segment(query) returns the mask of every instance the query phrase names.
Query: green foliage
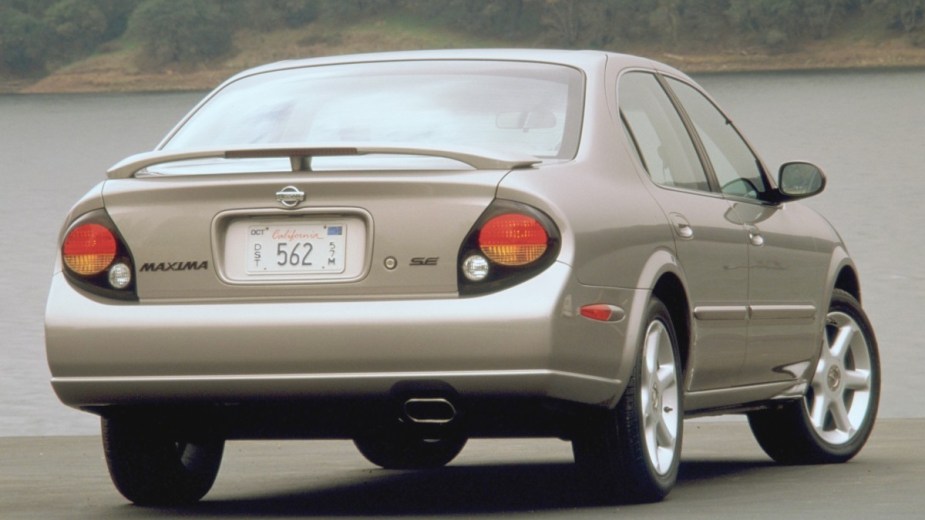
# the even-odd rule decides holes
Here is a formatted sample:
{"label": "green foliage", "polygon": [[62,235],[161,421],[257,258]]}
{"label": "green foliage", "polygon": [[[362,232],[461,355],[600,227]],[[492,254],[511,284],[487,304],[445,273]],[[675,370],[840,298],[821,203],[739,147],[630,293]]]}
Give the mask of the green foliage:
{"label": "green foliage", "polygon": [[319,0],[321,16],[343,21],[347,21],[361,19],[393,12],[399,9],[404,2],[401,0]]}
{"label": "green foliage", "polygon": [[125,31],[127,27],[129,17],[135,9],[141,2],[141,0],[91,0],[105,16],[107,20],[107,27],[102,39],[105,41],[120,37]]}
{"label": "green foliage", "polygon": [[833,23],[849,12],[857,10],[863,0],[729,0],[729,7],[726,12],[734,28],[771,48],[779,49],[793,46],[797,42],[809,38],[821,39],[828,36]]}
{"label": "green foliage", "polygon": [[892,27],[903,31],[907,33],[911,33],[925,27],[925,0],[874,0],[873,4],[875,8],[884,10],[890,18]]}
{"label": "green foliage", "polygon": [[259,4],[264,5],[267,11],[275,14],[278,19],[285,25],[291,27],[296,27],[303,26],[317,19],[320,11],[320,3],[316,0],[267,0]]}
{"label": "green foliage", "polygon": [[0,12],[7,8],[13,9],[21,13],[29,15],[39,19],[41,18],[46,10],[58,0],[0,0]]}
{"label": "green foliage", "polygon": [[543,5],[544,9],[542,19],[543,26],[548,32],[548,36],[551,41],[561,46],[569,48],[577,47],[582,42],[583,36],[590,31],[595,11],[600,10],[601,2],[587,2],[580,0],[544,0]]}
{"label": "green foliage", "polygon": [[420,19],[434,21],[458,31],[504,39],[512,39],[539,32],[541,16],[543,12],[543,2],[535,0],[449,0],[438,2],[427,0],[406,0],[401,3],[401,8]]}
{"label": "green foliage", "polygon": [[695,42],[711,42],[727,40],[728,36],[734,33],[725,14],[729,6],[729,0],[684,0],[680,6],[681,27],[679,38],[685,36],[696,35]]}
{"label": "green foliage", "polygon": [[258,30],[270,30],[288,27],[298,27],[303,26],[317,19],[321,10],[322,0],[225,0],[220,3],[221,10],[235,27]]}
{"label": "green foliage", "polygon": [[64,56],[82,55],[93,49],[102,42],[107,29],[107,19],[105,15],[93,0],[61,0],[45,11],[44,21],[55,37],[56,49]]}
{"label": "green foliage", "polygon": [[231,33],[229,29],[230,21],[221,9],[217,0],[187,0],[180,2],[172,0],[146,0],[138,6],[129,19],[129,31],[141,44],[141,65],[163,66],[170,64],[190,65],[202,63],[226,54],[231,50]]}
{"label": "green foliage", "polygon": [[0,71],[11,73],[15,75],[28,75],[43,71],[45,67],[51,40],[51,33],[46,25],[40,19],[8,6],[0,6]]}

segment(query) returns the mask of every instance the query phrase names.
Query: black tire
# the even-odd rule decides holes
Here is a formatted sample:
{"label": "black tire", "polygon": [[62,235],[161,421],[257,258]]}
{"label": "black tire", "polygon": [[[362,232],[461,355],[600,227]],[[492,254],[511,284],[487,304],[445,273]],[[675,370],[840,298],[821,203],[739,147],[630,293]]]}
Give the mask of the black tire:
{"label": "black tire", "polygon": [[820,358],[805,398],[771,409],[752,412],[748,416],[751,429],[760,446],[772,459],[785,464],[813,464],[846,462],[858,454],[871,434],[878,410],[881,378],[878,349],[872,326],[858,301],[847,292],[835,289],[826,319]]}
{"label": "black tire", "polygon": [[102,436],[104,450],[111,478],[116,487],[123,496],[137,505],[152,506],[170,506],[194,503],[203,497],[212,487],[218,472],[223,454],[224,440],[220,439],[199,440],[177,439],[164,433],[155,422],[124,417],[102,418]]}
{"label": "black tire", "polygon": [[683,373],[675,331],[669,312],[661,301],[654,299],[648,305],[642,342],[631,379],[620,401],[615,409],[592,415],[587,423],[572,441],[575,459],[593,494],[602,500],[639,503],[660,501],[671,491],[677,479],[680,460],[683,429]]}
{"label": "black tire", "polygon": [[467,437],[453,437],[430,439],[418,437],[408,434],[400,434],[396,433],[372,437],[362,437],[354,440],[355,445],[361,454],[369,461],[385,469],[431,469],[443,467],[455,458],[462,450],[467,442]]}

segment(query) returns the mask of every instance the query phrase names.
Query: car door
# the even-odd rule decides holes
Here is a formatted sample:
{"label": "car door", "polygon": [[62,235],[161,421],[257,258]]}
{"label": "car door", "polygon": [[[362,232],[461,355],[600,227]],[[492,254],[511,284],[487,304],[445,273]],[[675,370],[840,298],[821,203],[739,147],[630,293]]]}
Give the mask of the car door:
{"label": "car door", "polygon": [[654,74],[643,72],[630,72],[621,76],[618,85],[620,115],[629,139],[634,145],[641,163],[652,182],[647,185],[674,230],[677,256],[684,273],[693,312],[692,337],[696,343],[690,354],[687,373],[687,391],[695,391],[729,387],[736,379],[746,355],[747,283],[747,232],[731,203],[714,190],[694,143],[672,101]]}
{"label": "car door", "polygon": [[748,306],[748,346],[745,361],[740,374],[740,384],[755,384],[790,380],[801,376],[818,348],[820,326],[817,326],[828,255],[814,237],[821,219],[810,210],[798,204],[773,204],[773,191],[763,165],[730,121],[712,102],[693,86],[673,78],[665,79],[683,107],[693,126],[724,196],[732,204],[734,217],[746,228],[748,235],[749,277]]}

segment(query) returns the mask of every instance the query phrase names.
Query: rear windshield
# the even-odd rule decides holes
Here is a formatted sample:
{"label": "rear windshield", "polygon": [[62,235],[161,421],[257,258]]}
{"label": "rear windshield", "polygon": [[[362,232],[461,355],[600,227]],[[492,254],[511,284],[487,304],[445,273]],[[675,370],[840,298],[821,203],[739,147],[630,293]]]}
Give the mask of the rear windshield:
{"label": "rear windshield", "polygon": [[283,70],[249,76],[228,84],[201,106],[164,144],[163,150],[232,147],[236,145],[291,144],[303,146],[404,145],[432,148],[463,146],[525,153],[542,158],[573,158],[577,148],[583,98],[583,75],[575,69],[559,65],[500,61],[413,61],[332,65]]}

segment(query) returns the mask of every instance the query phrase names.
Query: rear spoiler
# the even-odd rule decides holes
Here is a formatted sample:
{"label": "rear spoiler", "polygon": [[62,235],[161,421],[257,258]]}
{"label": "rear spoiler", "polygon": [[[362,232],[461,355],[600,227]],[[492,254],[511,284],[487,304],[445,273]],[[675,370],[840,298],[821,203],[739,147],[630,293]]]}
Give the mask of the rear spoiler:
{"label": "rear spoiler", "polygon": [[177,152],[169,151],[155,151],[133,155],[112,166],[107,173],[110,179],[129,178],[150,166],[167,163],[192,160],[221,158],[227,159],[266,158],[289,158],[293,172],[311,171],[311,161],[312,157],[353,156],[375,154],[400,155],[410,155],[445,158],[461,162],[479,170],[506,170],[531,167],[542,160],[524,153],[512,153],[463,147],[434,149],[405,146],[341,146],[319,147],[268,146],[266,145],[229,149],[202,149]]}

